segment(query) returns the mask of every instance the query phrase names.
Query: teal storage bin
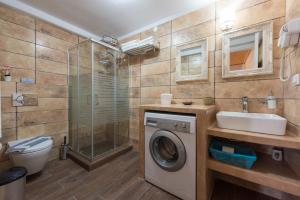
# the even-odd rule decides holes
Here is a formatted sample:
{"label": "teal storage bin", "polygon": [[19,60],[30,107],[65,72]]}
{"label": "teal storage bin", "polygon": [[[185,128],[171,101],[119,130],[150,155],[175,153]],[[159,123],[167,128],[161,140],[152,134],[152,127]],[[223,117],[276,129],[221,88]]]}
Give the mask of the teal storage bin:
{"label": "teal storage bin", "polygon": [[[229,164],[237,166],[242,168],[251,169],[253,165],[257,159],[257,157],[254,150],[251,148],[246,147],[239,145],[235,143],[221,141],[217,140],[213,140],[210,145],[209,147],[209,151],[213,158],[219,161]],[[234,153],[230,153],[222,151],[223,146],[234,148]]]}

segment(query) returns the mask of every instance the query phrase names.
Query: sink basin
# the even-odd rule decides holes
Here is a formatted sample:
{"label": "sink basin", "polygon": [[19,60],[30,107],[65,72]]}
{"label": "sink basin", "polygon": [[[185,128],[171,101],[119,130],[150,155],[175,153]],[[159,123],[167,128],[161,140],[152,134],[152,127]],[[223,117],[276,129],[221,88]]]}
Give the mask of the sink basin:
{"label": "sink basin", "polygon": [[287,121],[286,119],[280,116],[273,114],[253,113],[231,112],[221,111],[217,113],[217,124],[219,128],[247,131],[261,133],[277,135],[284,135],[285,133]]}

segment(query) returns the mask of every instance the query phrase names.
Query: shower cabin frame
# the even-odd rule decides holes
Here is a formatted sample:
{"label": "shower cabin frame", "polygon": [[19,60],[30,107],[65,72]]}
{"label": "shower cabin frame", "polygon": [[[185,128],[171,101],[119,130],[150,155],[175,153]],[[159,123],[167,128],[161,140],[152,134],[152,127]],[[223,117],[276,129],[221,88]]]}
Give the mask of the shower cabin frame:
{"label": "shower cabin frame", "polygon": [[[80,54],[80,45],[87,42],[91,42],[91,89],[92,93],[91,104],[91,138],[91,152],[90,157],[80,152],[80,148],[78,132],[79,128],[80,120],[80,103],[78,95],[77,98],[77,112],[76,119],[77,117],[76,126],[76,136],[75,134],[76,148],[78,149],[74,149],[69,145],[69,149],[68,154],[70,158],[88,170],[94,169],[112,159],[132,149],[132,146],[129,142],[129,127],[128,130],[128,142],[118,147],[117,148],[116,141],[116,124],[114,124],[114,140],[113,148],[99,155],[95,155],[94,148],[94,111],[95,101],[94,97],[95,83],[94,79],[95,73],[95,44],[100,45],[115,51],[119,54],[123,53],[119,49],[103,42],[92,39],[88,39],[83,41],[69,48],[67,52],[68,60],[68,77],[67,81],[68,85],[68,99],[69,107],[68,111],[69,119],[69,137],[71,133],[70,128],[71,120],[70,103],[71,105],[70,98],[70,50],[77,48],[76,52],[77,56],[77,95],[81,94],[80,91]],[[114,101],[113,106],[113,116],[115,120],[117,109],[117,88],[117,58],[114,58],[113,66],[114,70],[113,81],[113,97]],[[129,119],[128,121],[128,128],[129,126]]]}

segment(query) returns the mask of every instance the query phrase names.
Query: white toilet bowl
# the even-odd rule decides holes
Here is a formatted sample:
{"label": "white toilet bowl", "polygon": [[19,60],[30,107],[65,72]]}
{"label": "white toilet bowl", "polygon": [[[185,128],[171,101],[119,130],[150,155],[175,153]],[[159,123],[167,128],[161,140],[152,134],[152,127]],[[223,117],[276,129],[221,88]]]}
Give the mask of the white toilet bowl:
{"label": "white toilet bowl", "polygon": [[[46,164],[49,157],[50,152],[53,145],[53,141],[54,140],[50,139],[45,141],[24,150],[25,151],[19,152],[13,152],[9,153],[9,156],[15,166],[22,166],[26,168],[28,172],[27,175],[29,175],[42,171]],[[23,140],[19,140],[13,141],[8,143],[9,147],[16,145],[29,139],[21,139]]]}

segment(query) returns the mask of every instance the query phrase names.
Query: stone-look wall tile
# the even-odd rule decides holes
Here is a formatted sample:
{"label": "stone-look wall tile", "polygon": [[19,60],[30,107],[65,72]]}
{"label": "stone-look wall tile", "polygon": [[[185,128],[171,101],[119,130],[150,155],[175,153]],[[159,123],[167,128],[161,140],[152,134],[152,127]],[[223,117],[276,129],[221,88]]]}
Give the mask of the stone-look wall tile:
{"label": "stone-look wall tile", "polygon": [[135,109],[139,108],[140,104],[140,98],[130,98],[129,101],[130,105],[129,103],[129,106],[131,110],[133,109]]}
{"label": "stone-look wall tile", "polygon": [[34,30],[26,28],[22,26],[12,23],[0,19],[0,35],[6,36],[21,40],[33,43],[35,42],[35,35]]}
{"label": "stone-look wall tile", "polygon": [[24,138],[31,137],[31,135],[36,135],[36,136],[42,133],[45,135],[54,135],[61,132],[67,132],[68,130],[68,122],[66,121],[60,121],[62,122],[58,122],[52,123],[42,124],[30,126],[26,126],[18,127],[18,135],[20,138]]}
{"label": "stone-look wall tile", "polygon": [[162,86],[169,86],[170,84],[170,73],[167,73],[163,74],[154,75],[142,76],[141,79],[141,87],[145,87]]}
{"label": "stone-look wall tile", "polygon": [[59,39],[56,38],[52,36],[50,36],[46,34],[38,32],[36,32],[36,44],[46,47],[62,51],[67,52],[68,48],[74,46],[74,43],[69,42]]}
{"label": "stone-look wall tile", "polygon": [[278,80],[260,80],[250,81],[236,82],[216,83],[215,89],[216,91],[216,98],[240,98],[243,96],[247,96],[250,98],[265,98],[269,93],[272,90],[274,96],[278,98],[283,98],[283,85],[281,81],[277,79]]}
{"label": "stone-look wall tile", "polygon": [[3,20],[20,25],[30,29],[34,29],[35,27],[35,19],[31,16],[29,16],[29,15],[14,9],[7,6],[3,4],[0,4],[0,18]]}
{"label": "stone-look wall tile", "polygon": [[65,75],[60,74],[56,74],[45,72],[41,72],[37,71],[36,74],[36,79],[37,84],[44,85],[67,85],[67,76]]}
{"label": "stone-look wall tile", "polygon": [[12,106],[12,102],[11,97],[2,97],[1,100],[1,112],[4,113],[15,113],[16,111],[16,107],[14,107]]}
{"label": "stone-look wall tile", "polygon": [[168,86],[158,86],[154,87],[142,87],[141,90],[141,98],[160,98],[160,94],[163,93],[170,93],[170,87]]}
{"label": "stone-look wall tile", "polygon": [[40,85],[28,84],[18,83],[17,86],[17,92],[21,92],[25,94],[38,94],[38,97],[43,98],[66,98],[67,96],[67,86],[59,85]]}
{"label": "stone-look wall tile", "polygon": [[[11,68],[10,70],[12,77],[12,81],[15,82],[20,82],[22,77],[31,78],[34,82],[35,80],[35,72],[34,70],[20,69],[15,68]],[[1,71],[3,68],[4,67],[0,67]],[[4,81],[2,78],[1,81]]]}
{"label": "stone-look wall tile", "polygon": [[[239,0],[234,2],[234,5],[237,11],[238,10],[247,9],[247,8],[252,7],[265,2],[270,1],[268,0]],[[232,0],[218,0],[218,3],[216,5],[216,10],[217,16],[219,19],[221,11],[223,10],[229,6],[231,6],[233,2]]]}
{"label": "stone-look wall tile", "polygon": [[174,99],[185,99],[183,98],[190,99],[197,99],[207,97],[214,97],[214,88],[213,90],[214,85],[213,84],[205,83],[200,83],[202,84],[197,83],[198,84],[175,85],[177,86],[171,86],[171,92],[173,95]]}
{"label": "stone-look wall tile", "polygon": [[67,64],[43,59],[36,59],[36,70],[38,71],[51,73],[67,75],[68,71],[68,67]]}
{"label": "stone-look wall tile", "polygon": [[290,20],[294,18],[300,17],[300,1],[298,0],[286,0],[286,21]]}
{"label": "stone-look wall tile", "polygon": [[23,41],[9,37],[0,35],[0,49],[6,51],[14,53],[21,54],[34,57],[35,55],[35,45],[32,43]]}
{"label": "stone-look wall tile", "polygon": [[17,123],[16,122],[16,114],[14,113],[2,113],[2,119],[1,117],[2,123],[2,129],[5,129],[12,128],[16,127]]}
{"label": "stone-look wall tile", "polygon": [[1,97],[10,97],[11,99],[11,94],[15,92],[16,92],[16,83],[14,82],[1,82]]}
{"label": "stone-look wall tile", "polygon": [[152,52],[151,54],[151,52],[143,56],[142,55],[142,59],[141,63],[144,64],[149,64],[153,63],[158,62],[169,60],[170,60],[170,47],[162,49],[161,48],[159,52]]}
{"label": "stone-look wall tile", "polygon": [[18,54],[2,51],[0,51],[0,66],[7,65],[14,68],[30,69],[33,70],[35,69],[35,58],[33,57],[26,56]]}
{"label": "stone-look wall tile", "polygon": [[156,62],[151,64],[143,65],[141,67],[141,76],[152,75],[158,74],[169,73],[170,71],[170,61],[164,61],[162,62]]}
{"label": "stone-look wall tile", "polygon": [[[2,136],[0,140],[3,143],[7,143],[8,141],[12,141],[17,139],[17,132],[16,128],[10,128],[6,129],[2,128]],[[0,156],[1,158],[2,156],[2,155]]]}
{"label": "stone-look wall tile", "polygon": [[184,43],[186,43],[201,39],[209,36],[214,35],[215,31],[215,21],[213,20],[211,21],[205,22],[200,24],[196,26],[193,26],[189,28],[176,32],[172,34],[172,44],[174,45],[178,45]]}
{"label": "stone-look wall tile", "polygon": [[[285,0],[272,0],[261,3],[255,6],[249,7],[246,9],[244,9],[236,11],[236,20],[233,28],[236,29],[249,26],[263,22],[286,16],[285,15]],[[221,33],[220,25],[220,21],[218,18],[216,23],[217,33]],[[218,4],[219,0],[217,3]]]}
{"label": "stone-look wall tile", "polygon": [[139,98],[141,94],[140,88],[138,87],[136,88],[129,88],[129,98]]}
{"label": "stone-look wall tile", "polygon": [[204,22],[212,20],[215,18],[215,6],[214,4],[210,4],[202,8],[177,18],[172,21],[172,32],[175,32],[183,29],[186,28],[197,25]]}
{"label": "stone-look wall tile", "polygon": [[150,36],[153,36],[154,35],[159,37],[162,36],[166,35],[171,33],[171,22],[167,22],[158,26],[157,27],[156,33],[154,29],[154,28],[147,30],[141,33],[140,36],[141,39],[144,39]]}
{"label": "stone-look wall tile", "polygon": [[[262,113],[271,113],[281,115],[283,115],[283,104],[284,104],[282,99],[277,100],[277,108],[275,109],[268,109],[266,104],[265,104],[262,102],[266,99],[261,98],[263,99],[250,99],[248,106],[248,108],[249,112]],[[242,105],[240,99],[216,99],[215,102],[217,106],[218,110],[228,111],[232,111],[241,112],[242,110]]]}
{"label": "stone-look wall tile", "polygon": [[36,19],[36,31],[52,36],[75,44],[78,43],[78,36],[63,29],[51,24],[39,19]]}
{"label": "stone-look wall tile", "polygon": [[57,62],[66,63],[67,63],[67,53],[65,52],[60,51],[56,50],[41,46],[37,45],[36,46],[36,56],[37,58],[49,60]]}
{"label": "stone-look wall tile", "polygon": [[38,106],[28,106],[18,107],[18,112],[39,111],[56,110],[63,110],[67,108],[68,106],[68,99],[66,98],[39,98],[38,101]]}
{"label": "stone-look wall tile", "polygon": [[160,44],[160,48],[163,49],[171,46],[171,34],[167,34],[169,35],[165,35],[158,38],[158,40]]}
{"label": "stone-look wall tile", "polygon": [[25,112],[21,112],[17,113],[17,125],[20,126],[29,126],[47,123],[59,122],[68,120],[68,111],[66,110],[54,110],[52,111],[39,111]]}
{"label": "stone-look wall tile", "polygon": [[300,126],[300,99],[285,99],[284,102],[284,114],[290,122],[298,126]]}
{"label": "stone-look wall tile", "polygon": [[141,77],[139,76],[131,76],[129,80],[129,86],[130,88],[135,87],[140,87],[141,81]]}

